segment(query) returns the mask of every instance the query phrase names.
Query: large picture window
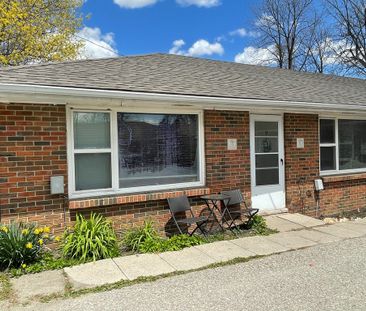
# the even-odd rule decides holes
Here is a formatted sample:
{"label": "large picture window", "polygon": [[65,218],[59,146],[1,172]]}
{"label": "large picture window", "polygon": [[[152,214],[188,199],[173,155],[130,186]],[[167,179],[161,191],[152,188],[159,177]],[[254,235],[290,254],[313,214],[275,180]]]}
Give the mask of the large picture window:
{"label": "large picture window", "polygon": [[169,184],[173,184],[185,182],[193,182],[199,180],[198,163],[198,115],[159,114],[152,114],[118,113],[118,139],[119,161],[119,188],[125,188],[143,186]]}
{"label": "large picture window", "polygon": [[202,141],[200,130],[201,118],[199,113],[150,113],[109,111],[101,112],[70,111],[72,123],[72,145],[70,158],[72,165],[71,193],[78,194],[117,192],[122,193],[197,186],[203,185],[202,163],[203,159]]}
{"label": "large picture window", "polygon": [[334,119],[320,119],[320,165],[321,171],[355,171],[366,170],[366,120]]}

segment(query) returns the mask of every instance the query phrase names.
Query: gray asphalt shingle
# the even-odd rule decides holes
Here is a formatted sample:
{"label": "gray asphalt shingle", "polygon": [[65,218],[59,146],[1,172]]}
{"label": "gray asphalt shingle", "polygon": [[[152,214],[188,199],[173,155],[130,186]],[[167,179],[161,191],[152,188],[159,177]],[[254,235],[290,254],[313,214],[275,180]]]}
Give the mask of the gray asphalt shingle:
{"label": "gray asphalt shingle", "polygon": [[355,104],[366,106],[366,80],[300,72],[264,67],[166,54],[152,54],[148,55],[76,61],[48,64],[13,67],[0,70],[0,83],[8,83],[111,90],[204,96],[246,99],[257,99],[304,102],[324,104]]}

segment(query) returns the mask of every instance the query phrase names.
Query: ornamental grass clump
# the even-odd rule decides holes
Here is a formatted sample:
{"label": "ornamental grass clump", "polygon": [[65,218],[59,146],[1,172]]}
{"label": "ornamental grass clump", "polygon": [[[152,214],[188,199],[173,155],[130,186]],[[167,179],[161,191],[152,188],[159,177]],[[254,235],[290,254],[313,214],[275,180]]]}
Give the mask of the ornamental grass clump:
{"label": "ornamental grass clump", "polygon": [[72,230],[65,230],[63,245],[63,255],[67,258],[76,259],[82,262],[90,260],[96,260],[119,256],[119,250],[117,242],[117,238],[110,222],[106,218],[99,214],[92,213],[89,219],[83,218],[85,217],[80,214],[76,216],[76,222]]}
{"label": "ornamental grass clump", "polygon": [[0,270],[4,270],[12,268],[24,268],[31,264],[36,262],[42,258],[45,250],[45,244],[51,239],[49,227],[38,227],[34,224],[15,223],[15,222],[9,225],[0,225]]}

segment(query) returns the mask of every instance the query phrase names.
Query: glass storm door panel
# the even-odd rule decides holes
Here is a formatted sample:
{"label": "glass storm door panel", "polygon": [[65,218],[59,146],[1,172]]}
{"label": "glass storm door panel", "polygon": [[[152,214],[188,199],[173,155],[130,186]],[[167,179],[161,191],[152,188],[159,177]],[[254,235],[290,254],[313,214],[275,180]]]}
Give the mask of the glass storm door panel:
{"label": "glass storm door panel", "polygon": [[285,207],[285,202],[284,183],[283,178],[284,174],[283,145],[283,139],[282,116],[255,115],[251,115],[251,171],[252,197],[253,207],[265,210],[277,209]]}

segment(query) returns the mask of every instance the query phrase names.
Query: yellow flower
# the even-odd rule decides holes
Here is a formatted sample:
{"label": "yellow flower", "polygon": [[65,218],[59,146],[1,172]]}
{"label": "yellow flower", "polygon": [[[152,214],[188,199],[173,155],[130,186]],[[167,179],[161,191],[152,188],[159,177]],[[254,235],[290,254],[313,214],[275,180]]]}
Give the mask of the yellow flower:
{"label": "yellow flower", "polygon": [[28,235],[29,234],[29,230],[27,229],[23,229],[22,231],[22,235]]}
{"label": "yellow flower", "polygon": [[59,242],[61,240],[60,236],[56,236],[55,239],[56,242]]}
{"label": "yellow flower", "polygon": [[39,229],[37,227],[34,231],[34,235],[35,234],[37,235],[41,233]]}
{"label": "yellow flower", "polygon": [[46,226],[46,227],[43,228],[43,232],[46,233],[50,233],[50,228]]}
{"label": "yellow flower", "polygon": [[42,245],[43,245],[43,239],[39,239],[39,244]]}
{"label": "yellow flower", "polygon": [[33,246],[34,245],[30,242],[29,241],[26,245],[26,248],[31,249]]}
{"label": "yellow flower", "polygon": [[4,227],[1,227],[1,230],[6,233],[8,232],[8,228],[6,226],[2,226]]}
{"label": "yellow flower", "polygon": [[26,264],[22,264],[22,268],[24,269],[28,266]]}
{"label": "yellow flower", "polygon": [[45,239],[48,239],[49,237],[48,233],[47,235],[46,233],[44,236]]}

